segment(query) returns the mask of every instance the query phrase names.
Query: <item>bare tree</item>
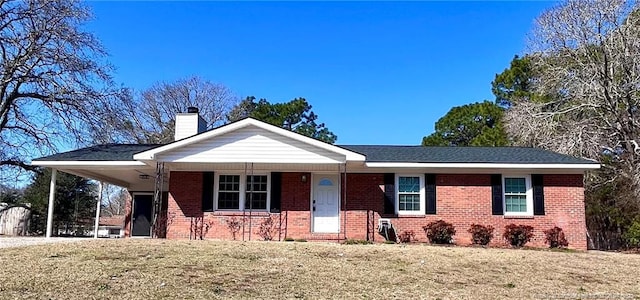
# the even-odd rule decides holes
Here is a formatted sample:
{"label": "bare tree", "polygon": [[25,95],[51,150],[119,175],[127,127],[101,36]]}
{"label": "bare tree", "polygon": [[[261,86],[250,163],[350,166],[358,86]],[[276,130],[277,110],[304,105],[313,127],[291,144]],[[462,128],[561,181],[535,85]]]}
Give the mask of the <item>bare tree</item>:
{"label": "bare tree", "polygon": [[106,184],[105,183],[103,191],[103,198],[102,202],[101,215],[110,217],[115,216],[124,215],[125,213],[126,202],[130,201],[131,197],[129,193],[126,189],[114,185]]}
{"label": "bare tree", "polygon": [[5,176],[13,171],[32,169],[27,158],[54,151],[59,145],[65,145],[90,142],[93,130],[100,127],[101,109],[115,93],[111,90],[110,67],[104,60],[105,52],[95,37],[83,30],[83,25],[91,17],[89,9],[80,1],[54,0],[29,0],[25,1],[0,1],[0,169]]}
{"label": "bare tree", "polygon": [[532,81],[536,93],[544,96],[535,101],[528,99],[513,99],[512,105],[505,114],[505,122],[507,131],[517,144],[542,147],[564,153],[595,159],[603,163],[603,169],[589,174],[586,180],[588,226],[605,235],[606,245],[602,248],[617,247],[611,245],[618,244],[620,233],[640,210],[640,59],[640,7],[635,1],[613,0],[590,1],[578,0],[569,0],[544,13],[538,18],[530,41],[531,51],[528,55],[532,62],[535,76]]}
{"label": "bare tree", "polygon": [[175,117],[178,112],[186,112],[187,107],[193,106],[199,108],[201,116],[207,121],[208,128],[212,128],[223,123],[229,111],[238,102],[238,98],[226,86],[196,77],[191,77],[173,82],[160,82],[145,90],[140,93],[129,91],[123,94],[119,101],[111,106],[111,117],[110,126],[105,129],[103,136],[104,142],[113,141],[143,143],[165,143],[173,141]]}
{"label": "bare tree", "polygon": [[566,153],[598,159],[605,155],[617,163],[606,166],[616,168],[620,176],[631,178],[640,197],[640,140],[639,106],[640,92],[640,21],[636,3],[619,0],[597,1],[571,0],[546,12],[538,18],[531,42],[531,58],[537,73],[535,84],[538,93],[551,96],[549,101],[538,103],[524,100],[518,101],[507,113],[507,129],[521,144],[536,145]]}

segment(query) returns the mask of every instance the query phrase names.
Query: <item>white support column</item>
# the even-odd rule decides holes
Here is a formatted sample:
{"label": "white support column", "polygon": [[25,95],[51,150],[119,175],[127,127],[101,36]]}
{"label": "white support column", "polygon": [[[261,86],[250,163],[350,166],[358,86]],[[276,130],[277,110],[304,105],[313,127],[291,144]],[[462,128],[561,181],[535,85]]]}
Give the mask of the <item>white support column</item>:
{"label": "white support column", "polygon": [[101,206],[103,190],[103,183],[101,180],[99,183],[99,193],[97,198],[96,211],[94,226],[94,238],[98,238],[98,234],[99,222]]}
{"label": "white support column", "polygon": [[56,169],[52,169],[51,175],[50,188],[49,201],[48,206],[47,219],[46,238],[50,238],[52,234],[53,222],[54,204],[55,200],[56,184],[57,175],[57,171]]}

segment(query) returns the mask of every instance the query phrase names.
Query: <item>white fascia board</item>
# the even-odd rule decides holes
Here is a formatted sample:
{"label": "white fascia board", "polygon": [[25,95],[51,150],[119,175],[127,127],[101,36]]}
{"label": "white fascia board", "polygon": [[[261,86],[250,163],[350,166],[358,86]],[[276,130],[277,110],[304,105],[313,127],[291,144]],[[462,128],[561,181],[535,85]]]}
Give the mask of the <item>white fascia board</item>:
{"label": "white fascia board", "polygon": [[392,162],[367,162],[365,166],[372,168],[440,168],[447,169],[445,168],[458,169],[580,169],[584,170],[599,169],[601,165],[596,163],[590,164],[518,164],[496,163],[414,163]]}
{"label": "white fascia board", "polygon": [[275,164],[298,165],[310,165],[308,164],[317,165],[336,165],[346,163],[343,161],[335,160],[331,160],[309,163],[308,161],[300,160],[296,161],[294,160],[290,160],[276,161],[272,160],[252,159],[243,160],[229,159],[225,159],[207,160],[205,163],[201,160],[185,159],[181,159],[179,160],[171,161],[171,163],[199,163],[216,164],[214,163],[231,164],[237,163],[240,164],[250,163],[261,164]]}
{"label": "white fascia board", "polygon": [[154,160],[158,154],[191,144],[206,140],[224,134],[252,125],[301,142],[306,143],[332,152],[345,155],[348,161],[365,161],[365,156],[358,153],[316,140],[282,128],[250,118],[249,118],[220,127],[201,134],[190,137],[159,147],[133,155],[133,159],[138,160]]}
{"label": "white fascia board", "polygon": [[144,163],[139,161],[40,161],[36,160],[31,162],[31,165],[37,166],[52,167],[96,167],[107,168],[111,167],[116,168],[129,167],[133,167],[148,166]]}

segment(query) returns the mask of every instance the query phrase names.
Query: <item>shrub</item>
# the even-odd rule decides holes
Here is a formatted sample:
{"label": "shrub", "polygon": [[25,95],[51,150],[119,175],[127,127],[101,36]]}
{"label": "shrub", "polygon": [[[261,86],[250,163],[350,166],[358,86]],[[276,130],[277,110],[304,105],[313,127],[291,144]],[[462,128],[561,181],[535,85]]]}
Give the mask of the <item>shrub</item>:
{"label": "shrub", "polygon": [[290,237],[286,237],[285,236],[284,241],[289,242],[293,242],[294,240],[294,238]]}
{"label": "shrub", "polygon": [[[190,236],[195,237],[193,238],[203,240],[209,231],[213,226],[215,222],[214,220],[205,221],[204,217],[197,217],[191,219],[190,230]],[[166,230],[164,233],[166,234]]]}
{"label": "shrub", "polygon": [[232,235],[233,240],[235,240],[237,239],[237,235],[239,232],[242,226],[242,222],[237,219],[234,217],[233,217],[226,220],[227,226],[227,227]]}
{"label": "shrub", "polygon": [[368,245],[373,243],[371,241],[363,240],[352,239],[348,239],[344,241],[343,244],[348,245]]}
{"label": "shrub", "polygon": [[415,240],[415,232],[411,230],[406,230],[408,231],[404,231],[398,235],[399,242],[402,243],[409,243]]}
{"label": "shrub", "polygon": [[472,236],[472,243],[478,245],[488,245],[494,236],[493,231],[494,233],[494,227],[490,225],[486,226],[477,224],[472,224],[468,230],[468,231]]}
{"label": "shrub", "polygon": [[302,238],[298,238],[300,239],[296,239],[293,241],[298,242],[307,242],[307,240]]}
{"label": "shrub", "polygon": [[624,234],[623,237],[629,246],[639,248],[640,246],[640,217],[635,219],[632,224],[627,230]]}
{"label": "shrub", "polygon": [[440,244],[448,244],[452,243],[452,237],[455,235],[456,231],[452,224],[442,220],[438,220],[430,223],[423,227],[427,237],[431,243]]}
{"label": "shrub", "polygon": [[504,239],[508,241],[512,246],[517,247],[521,247],[525,245],[533,236],[533,227],[526,225],[520,225],[510,224],[505,226],[505,230],[503,235]]}
{"label": "shrub", "polygon": [[547,244],[549,244],[550,248],[563,248],[568,246],[568,242],[566,239],[563,231],[562,229],[556,226],[552,228],[544,231],[545,237]]}
{"label": "shrub", "polygon": [[277,228],[276,223],[272,216],[268,218],[264,219],[261,223],[259,227],[258,235],[264,239],[262,240],[269,241],[273,240],[273,235],[277,232]]}

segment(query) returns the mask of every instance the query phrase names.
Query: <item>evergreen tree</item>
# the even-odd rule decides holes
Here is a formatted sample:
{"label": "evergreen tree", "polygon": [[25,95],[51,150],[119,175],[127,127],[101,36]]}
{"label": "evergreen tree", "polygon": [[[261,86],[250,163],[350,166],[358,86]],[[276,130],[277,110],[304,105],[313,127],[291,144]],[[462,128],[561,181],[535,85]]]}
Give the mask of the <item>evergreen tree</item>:
{"label": "evergreen tree", "polygon": [[504,146],[509,143],[507,136],[502,125],[502,117],[504,112],[502,108],[491,102],[485,101],[452,108],[448,113],[437,121],[435,125],[435,132],[430,135],[423,138],[422,143],[423,146]]}
{"label": "evergreen tree", "polygon": [[[54,209],[54,234],[58,232],[58,229],[71,228],[76,225],[81,226],[87,225],[91,226],[95,212],[97,191],[97,185],[93,182],[84,178],[58,171]],[[22,201],[31,205],[32,212],[31,231],[35,233],[43,233],[46,227],[46,220],[48,205],[51,173],[51,169],[38,169],[35,173],[32,183],[27,187]]]}
{"label": "evergreen tree", "polygon": [[285,103],[270,103],[265,99],[261,99],[257,102],[255,102],[256,97],[250,96],[238,104],[227,116],[228,121],[233,122],[247,117],[251,117],[273,125],[281,127],[309,137],[333,144],[337,140],[337,136],[327,128],[324,123],[317,123],[318,116],[311,110],[312,106],[303,98],[297,98]]}

